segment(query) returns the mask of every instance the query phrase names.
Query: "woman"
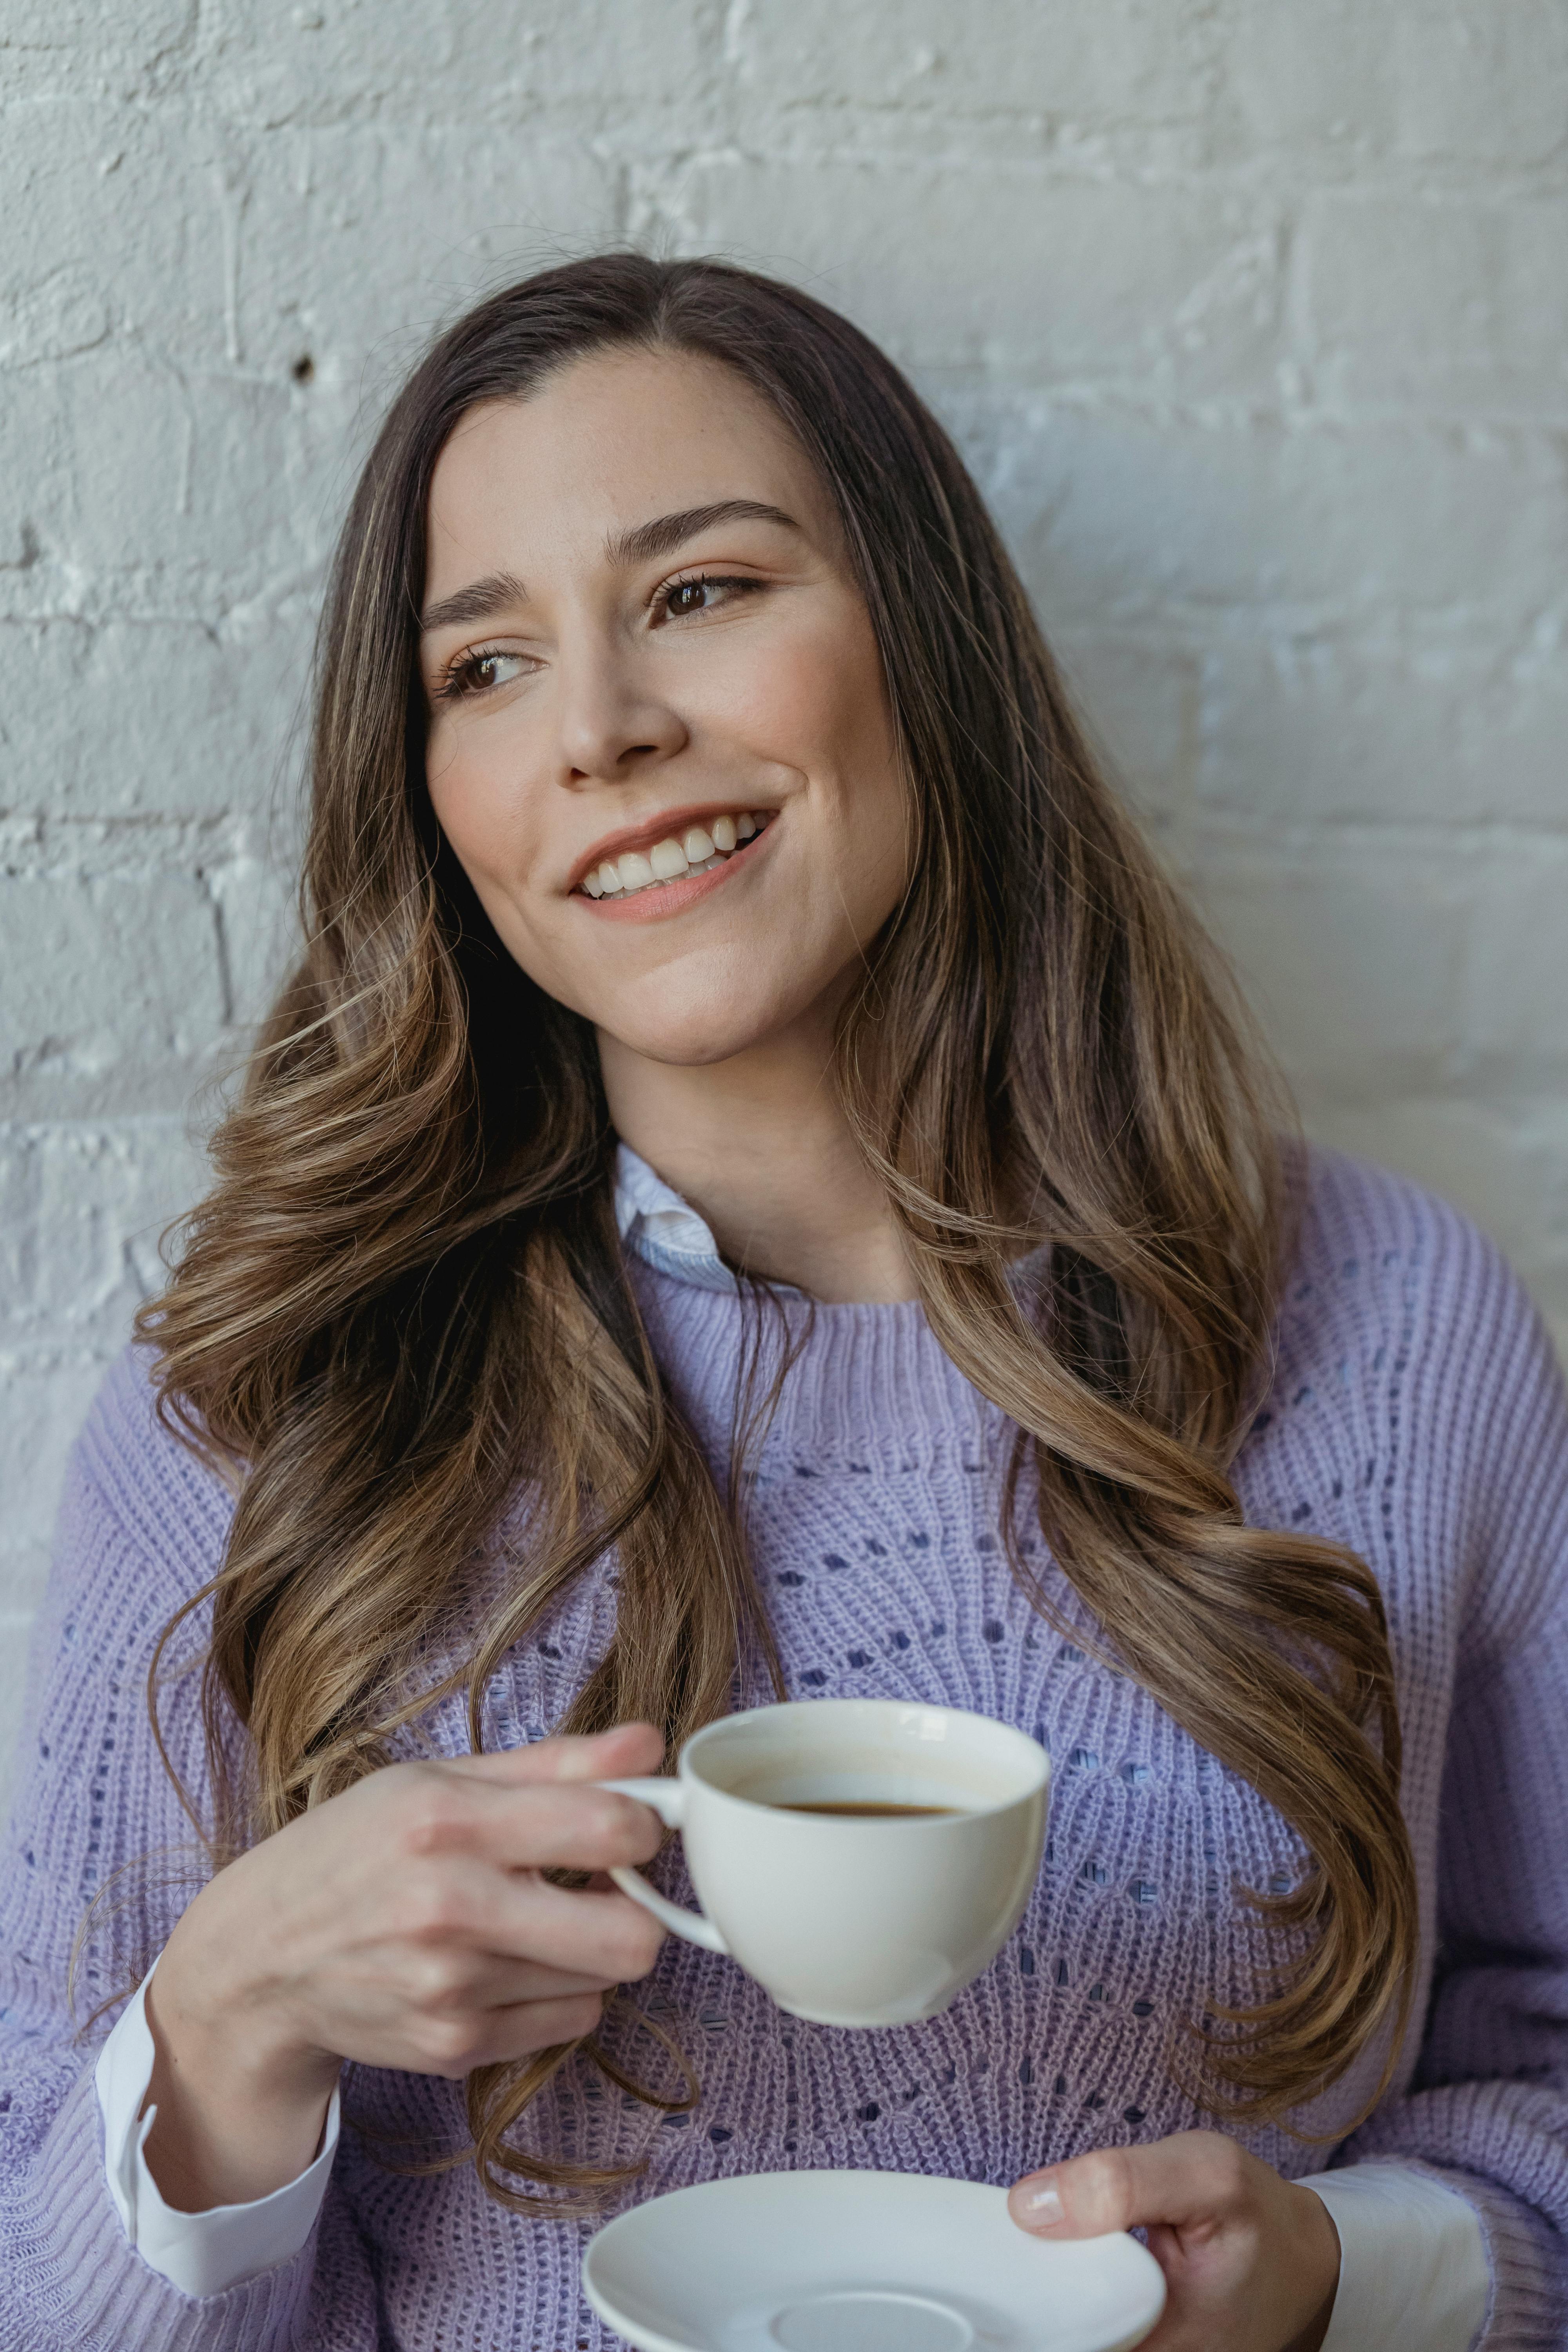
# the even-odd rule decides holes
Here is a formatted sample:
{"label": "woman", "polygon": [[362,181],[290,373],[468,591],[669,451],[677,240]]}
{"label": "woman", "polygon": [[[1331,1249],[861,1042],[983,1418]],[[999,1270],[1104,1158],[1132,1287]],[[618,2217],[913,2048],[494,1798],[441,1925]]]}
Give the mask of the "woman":
{"label": "woman", "polygon": [[[1558,2343],[1563,2323],[1565,1902],[1552,1795],[1563,1783],[1568,1425],[1548,1349],[1514,1283],[1463,1221],[1386,1176],[1281,1148],[1201,944],[1097,775],[981,500],[940,428],[864,338],[803,294],[728,268],[616,255],[550,272],[489,300],[435,346],[393,408],[347,520],[322,635],[302,961],[271,1017],[167,1290],[98,1402],[73,1461],[6,1880],[6,2343],[555,2347],[606,2342],[575,2284],[591,2211],[729,2171],[854,2164],[1012,2182],[1015,2218],[1048,2235],[1142,2223],[1171,2284],[1158,2348]],[[705,1719],[779,1693],[926,1696],[1017,1721],[1057,1759],[1051,1847],[1024,1927],[942,2018],[887,2033],[840,2033],[785,2018],[726,1960],[670,1947],[600,1873],[657,1853],[653,1816],[590,1782],[649,1770]],[[73,2040],[65,1981],[81,1905],[96,1895],[78,1979],[109,2012],[158,1958],[104,2043]]]}

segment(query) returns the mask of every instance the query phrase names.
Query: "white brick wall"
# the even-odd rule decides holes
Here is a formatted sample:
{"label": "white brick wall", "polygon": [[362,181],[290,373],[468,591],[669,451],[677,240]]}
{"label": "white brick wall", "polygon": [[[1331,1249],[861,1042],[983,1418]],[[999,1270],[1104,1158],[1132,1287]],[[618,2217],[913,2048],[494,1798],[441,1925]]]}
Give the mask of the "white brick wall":
{"label": "white brick wall", "polygon": [[0,1734],[10,1708],[67,1444],[155,1262],[156,1230],[198,1181],[191,1137],[259,1001],[283,919],[302,671],[325,551],[369,421],[427,330],[495,279],[611,238],[727,252],[803,279],[865,322],[914,373],[970,452],[1100,732],[1163,843],[1243,962],[1317,1131],[1406,1168],[1470,1208],[1507,1245],[1560,1330],[1568,1333],[1568,1037],[1562,951],[1568,867],[1568,5],[1556,0],[0,0]]}

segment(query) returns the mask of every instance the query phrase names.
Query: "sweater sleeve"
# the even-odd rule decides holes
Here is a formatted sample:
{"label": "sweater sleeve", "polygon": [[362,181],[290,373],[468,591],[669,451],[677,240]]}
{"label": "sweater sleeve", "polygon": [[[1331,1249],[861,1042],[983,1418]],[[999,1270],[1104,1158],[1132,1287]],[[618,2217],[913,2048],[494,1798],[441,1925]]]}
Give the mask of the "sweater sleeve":
{"label": "sweater sleeve", "polygon": [[1513,1277],[1489,1252],[1484,1308],[1469,1329],[1448,1336],[1464,1362],[1451,1428],[1463,1460],[1453,1465],[1468,1586],[1444,1768],[1438,1848],[1436,1978],[1418,2065],[1408,2094],[1384,2101],[1342,2151],[1343,2160],[1391,2156],[1416,2163],[1468,2198],[1481,2220],[1490,2273],[1489,2308],[1479,2343],[1499,2352],[1543,2352],[1568,2340],[1568,1872],[1563,1865],[1563,1823],[1568,1806],[1568,1402],[1549,1340]]}
{"label": "sweater sleeve", "polygon": [[[53,1572],[36,1632],[0,1888],[0,2343],[34,2352],[122,2352],[125,2346],[155,2344],[170,2352],[280,2352],[310,2343],[374,2352],[375,2293],[366,2252],[344,2199],[331,2187],[310,2239],[290,2259],[216,2295],[191,2297],[152,2269],[129,2242],[109,2189],[94,2068],[110,2023],[206,1874],[203,1852],[158,1754],[146,1711],[146,1675],[159,1632],[183,1601],[200,1589],[220,1559],[229,1506],[218,1484],[155,1426],[141,1363],[128,1356],[109,1377],[69,1462]],[[205,1788],[195,1674],[184,1672],[166,1685],[160,1714],[172,1759],[200,1810]],[[187,1658],[200,1644],[199,1626],[182,1646]]]}

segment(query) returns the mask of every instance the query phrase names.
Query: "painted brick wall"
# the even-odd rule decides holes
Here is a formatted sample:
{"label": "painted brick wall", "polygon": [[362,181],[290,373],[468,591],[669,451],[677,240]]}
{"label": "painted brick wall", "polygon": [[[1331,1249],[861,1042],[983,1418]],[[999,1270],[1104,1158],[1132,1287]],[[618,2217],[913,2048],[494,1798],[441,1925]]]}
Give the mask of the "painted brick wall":
{"label": "painted brick wall", "polygon": [[1404,1167],[1463,1203],[1507,1245],[1560,1330],[1568,1332],[1568,1042],[1563,947],[1568,893],[1568,5],[1552,0],[0,0],[0,1736],[12,1711],[65,1450],[155,1264],[156,1231],[198,1182],[194,1139],[279,952],[305,658],[326,551],[369,421],[426,331],[497,277],[611,239],[727,252],[805,281],[863,321],[910,369],[970,453],[1100,734],[1167,850],[1239,959],[1317,1132]]}

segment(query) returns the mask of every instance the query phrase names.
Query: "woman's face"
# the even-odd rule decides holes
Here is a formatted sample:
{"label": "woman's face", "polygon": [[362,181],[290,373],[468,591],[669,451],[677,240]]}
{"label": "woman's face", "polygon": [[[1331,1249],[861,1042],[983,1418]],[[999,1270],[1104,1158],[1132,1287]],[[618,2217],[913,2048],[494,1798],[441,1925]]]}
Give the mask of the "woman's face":
{"label": "woman's face", "polygon": [[487,403],[463,418],[438,460],[430,497],[422,670],[430,712],[426,772],[436,815],[503,943],[531,978],[632,1052],[666,1064],[710,1064],[746,1051],[829,1009],[900,898],[907,874],[907,821],[879,653],[830,501],[804,455],[760,398],[722,365],[686,354],[618,351],[577,361],[525,400]]}

